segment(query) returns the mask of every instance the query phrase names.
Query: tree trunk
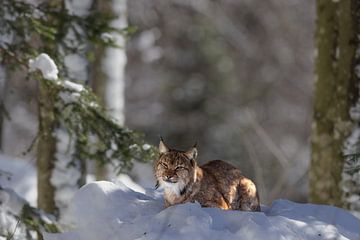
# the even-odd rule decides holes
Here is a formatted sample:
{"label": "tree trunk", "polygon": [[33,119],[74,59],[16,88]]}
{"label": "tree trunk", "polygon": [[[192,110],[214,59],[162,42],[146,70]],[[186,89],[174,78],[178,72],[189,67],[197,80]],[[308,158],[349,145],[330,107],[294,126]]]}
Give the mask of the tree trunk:
{"label": "tree trunk", "polygon": [[350,116],[350,109],[354,104],[358,97],[359,79],[356,75],[356,66],[358,58],[356,53],[359,43],[356,35],[360,33],[358,28],[359,24],[359,3],[355,0],[345,0],[339,1],[317,0],[317,16],[316,47],[317,51],[316,66],[315,93],[313,123],[311,142],[312,151],[309,178],[309,197],[311,202],[318,203],[329,204],[344,207],[343,195],[344,193],[341,186],[342,176],[345,161],[343,147],[346,140],[349,136],[355,123]]}
{"label": "tree trunk", "polygon": [[56,213],[57,209],[55,203],[54,195],[55,189],[51,182],[51,178],[55,160],[56,140],[53,134],[56,124],[55,116],[54,111],[54,103],[53,98],[54,90],[51,90],[46,84],[45,80],[39,80],[39,95],[38,99],[39,107],[39,130],[38,134],[37,157],[38,181],[38,207],[49,213]]}
{"label": "tree trunk", "polygon": [[[90,78],[91,80],[91,86],[94,92],[99,99],[99,101],[102,106],[106,106],[105,101],[105,92],[106,76],[103,70],[102,65],[105,51],[105,47],[101,46],[97,46],[94,52],[95,58],[92,69]],[[96,180],[108,180],[109,176],[108,167],[105,165],[103,165],[99,162],[95,162],[95,174]],[[102,1],[98,3],[98,10],[102,11],[105,10],[109,10],[110,4],[106,1]]]}
{"label": "tree trunk", "polygon": [[[95,62],[94,60],[91,76],[91,83],[93,90],[109,113],[121,126],[124,122],[124,82],[125,74],[124,74],[126,62],[125,43],[125,36],[119,33],[111,33],[111,36],[116,44],[122,48],[105,47],[100,46],[95,49]],[[117,17],[111,24],[114,28],[121,30],[127,26],[126,0],[116,1],[114,0],[110,2],[106,1],[98,1],[97,11],[110,12],[114,13]],[[107,166],[102,166],[98,165],[96,168],[96,177],[98,180],[109,179],[109,170]]]}

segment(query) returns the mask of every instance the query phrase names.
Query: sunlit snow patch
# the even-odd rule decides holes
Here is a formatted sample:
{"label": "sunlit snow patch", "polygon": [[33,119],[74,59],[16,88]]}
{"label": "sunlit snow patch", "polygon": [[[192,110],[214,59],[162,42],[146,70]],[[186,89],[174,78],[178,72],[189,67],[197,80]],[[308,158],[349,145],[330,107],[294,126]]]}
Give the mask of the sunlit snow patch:
{"label": "sunlit snow patch", "polygon": [[86,185],[78,191],[71,205],[72,213],[76,219],[77,226],[71,232],[56,234],[45,234],[45,240],[68,240],[72,239],[85,240],[131,240],[135,239],[140,240],[170,239],[174,240],[185,239],[203,240],[218,239],[259,239],[274,240],[297,239],[360,239],[360,220],[344,210],[330,206],[307,204],[299,204],[284,200],[276,200],[271,207],[262,212],[224,211],[220,209],[210,208],[201,208],[199,204],[193,203],[182,204],[164,209],[162,200],[132,191],[123,185],[119,186],[109,182],[94,182]]}
{"label": "sunlit snow patch", "polygon": [[32,72],[38,70],[40,70],[41,71],[44,78],[50,80],[57,80],[58,78],[57,73],[58,75],[58,69],[56,65],[52,59],[46,54],[45,53],[41,53],[39,56],[34,59],[30,59],[29,62],[29,71]]}

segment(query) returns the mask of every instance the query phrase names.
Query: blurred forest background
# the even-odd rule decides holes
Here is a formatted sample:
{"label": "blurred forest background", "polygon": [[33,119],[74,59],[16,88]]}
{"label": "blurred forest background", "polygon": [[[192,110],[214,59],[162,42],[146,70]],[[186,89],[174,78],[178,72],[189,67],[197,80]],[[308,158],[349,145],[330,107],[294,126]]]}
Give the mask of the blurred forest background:
{"label": "blurred forest background", "polygon": [[[285,198],[302,202],[307,202],[307,176],[310,157],[310,131],[312,116],[314,65],[315,2],[308,0],[281,0],[261,1],[245,0],[207,1],[174,0],[166,1],[129,0],[127,4],[128,24],[138,30],[128,37],[126,47],[127,63],[125,73],[125,90],[118,95],[125,94],[125,126],[144,133],[147,140],[154,145],[158,145],[159,135],[163,136],[169,146],[184,150],[198,141],[199,163],[213,159],[223,159],[231,162],[242,169],[243,173],[257,182],[263,204],[269,204],[274,198]],[[5,154],[26,159],[29,165],[36,164],[35,152],[22,155],[37,134],[37,84],[31,80],[25,82],[21,73],[11,75],[11,81],[5,81],[3,75],[0,79],[1,98],[9,116],[3,120],[1,150]],[[153,187],[152,182],[147,179],[152,173],[151,165],[136,164],[131,177],[149,187]],[[90,74],[93,68],[86,66],[77,66]],[[91,78],[86,83],[91,85]]]}
{"label": "blurred forest background", "polygon": [[261,198],[264,203],[270,203],[273,199],[281,197],[301,201],[307,201],[307,170],[310,157],[309,150],[314,70],[314,47],[315,5],[313,1],[238,1],[234,0],[220,1],[155,1],[137,0],[128,2],[129,22],[138,28],[138,32],[129,40],[127,49],[128,59],[126,75],[126,126],[145,132],[152,143],[157,143],[159,133],[164,136],[169,145],[176,148],[186,149],[198,140],[200,163],[213,159],[225,159],[240,167],[245,174],[255,179],[260,188]]}
{"label": "blurred forest background", "polygon": [[[356,0],[331,1],[325,0],[271,0],[267,1],[243,0],[214,1],[210,0],[115,0],[111,1],[89,0],[28,0],[24,1],[0,0],[0,139],[0,221],[0,236],[10,237],[13,229],[21,228],[18,239],[35,239],[42,229],[55,232],[72,225],[68,207],[69,202],[81,186],[95,180],[108,180],[126,183],[142,193],[155,185],[152,163],[158,156],[157,147],[161,135],[170,148],[186,150],[197,141],[200,164],[213,159],[223,159],[239,167],[244,175],[256,180],[262,204],[271,204],[274,199],[283,198],[295,201],[334,205],[347,209],[360,217],[360,93],[360,2]],[[54,221],[46,222],[40,209],[52,214]]]}

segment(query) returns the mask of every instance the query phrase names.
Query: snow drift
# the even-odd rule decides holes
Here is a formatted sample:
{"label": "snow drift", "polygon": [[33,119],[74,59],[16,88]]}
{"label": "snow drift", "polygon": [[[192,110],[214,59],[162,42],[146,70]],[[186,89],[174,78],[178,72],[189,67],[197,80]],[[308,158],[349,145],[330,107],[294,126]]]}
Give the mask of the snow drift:
{"label": "snow drift", "polygon": [[142,240],[159,239],[207,239],[265,239],[269,240],[290,239],[360,239],[360,220],[344,210],[335,207],[310,204],[299,204],[284,200],[277,200],[268,208],[264,208],[262,212],[225,211],[220,209],[210,208],[202,208],[196,203],[190,203],[179,205],[164,209],[161,197],[156,192],[148,191],[146,195],[131,190],[124,185],[116,185],[110,182],[95,182],[86,185],[77,192],[71,204],[71,213],[75,219],[76,225],[72,231],[56,234],[45,234],[45,240],[114,240],[119,239],[123,240],[132,239]]}

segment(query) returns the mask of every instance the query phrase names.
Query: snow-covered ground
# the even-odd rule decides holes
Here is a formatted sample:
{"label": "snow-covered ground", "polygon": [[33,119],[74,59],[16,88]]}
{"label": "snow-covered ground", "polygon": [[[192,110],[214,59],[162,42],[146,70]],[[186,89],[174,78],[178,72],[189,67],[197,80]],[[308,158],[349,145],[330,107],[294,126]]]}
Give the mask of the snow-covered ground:
{"label": "snow-covered ground", "polygon": [[21,196],[29,202],[32,206],[36,206],[37,197],[36,184],[37,186],[36,174],[36,170],[31,162],[29,161],[17,159],[8,155],[0,154],[0,170],[2,171],[0,174],[0,186],[4,188],[8,188],[14,190],[17,194]]}
{"label": "snow-covered ground", "polygon": [[335,207],[310,204],[300,204],[284,200],[277,200],[269,207],[264,207],[262,212],[224,211],[220,209],[208,208],[202,208],[196,203],[189,203],[164,209],[161,198],[158,193],[149,190],[144,194],[136,192],[121,184],[117,185],[104,181],[87,184],[77,192],[70,206],[72,215],[75,219],[76,226],[72,231],[58,234],[45,234],[45,240],[117,240],[131,240],[170,239],[174,240],[181,239],[265,239],[269,240],[290,239],[345,239],[360,240],[360,220],[344,210]]}
{"label": "snow-covered ground", "polygon": [[[8,188],[13,190],[20,196],[26,200],[32,206],[37,207],[37,171],[33,164],[30,160],[20,159],[7,155],[0,153],[0,186],[4,188]],[[123,184],[133,190],[141,193],[145,193],[145,189],[141,186],[148,187],[153,186],[155,181],[152,175],[150,175],[152,170],[151,166],[143,163],[135,163],[134,166],[133,172],[140,182],[140,185],[134,182],[129,176],[125,174],[121,174],[111,179],[116,183]],[[87,174],[87,183],[95,181],[95,176],[91,174]],[[140,171],[143,171],[142,176],[140,175]]]}
{"label": "snow-covered ground", "polygon": [[[284,200],[277,200],[269,207],[264,206],[261,213],[255,213],[235,211],[225,211],[218,209],[202,208],[197,204],[185,204],[164,209],[160,192],[144,188],[136,184],[126,175],[122,175],[115,180],[116,184],[109,182],[96,182],[86,185],[77,192],[70,206],[71,221],[76,223],[72,230],[64,233],[56,234],[45,234],[45,240],[118,240],[135,239],[139,240],[164,239],[207,239],[275,239],[343,239],[360,240],[360,220],[344,210],[330,206],[307,204],[300,204]],[[36,199],[36,171],[29,162],[25,162],[0,154],[0,169],[11,173],[11,180],[7,179],[7,174],[2,174],[0,180],[1,186],[13,189],[21,196],[25,197],[34,206]],[[10,225],[9,229],[13,229],[15,226]],[[92,180],[90,175],[88,181]]]}

